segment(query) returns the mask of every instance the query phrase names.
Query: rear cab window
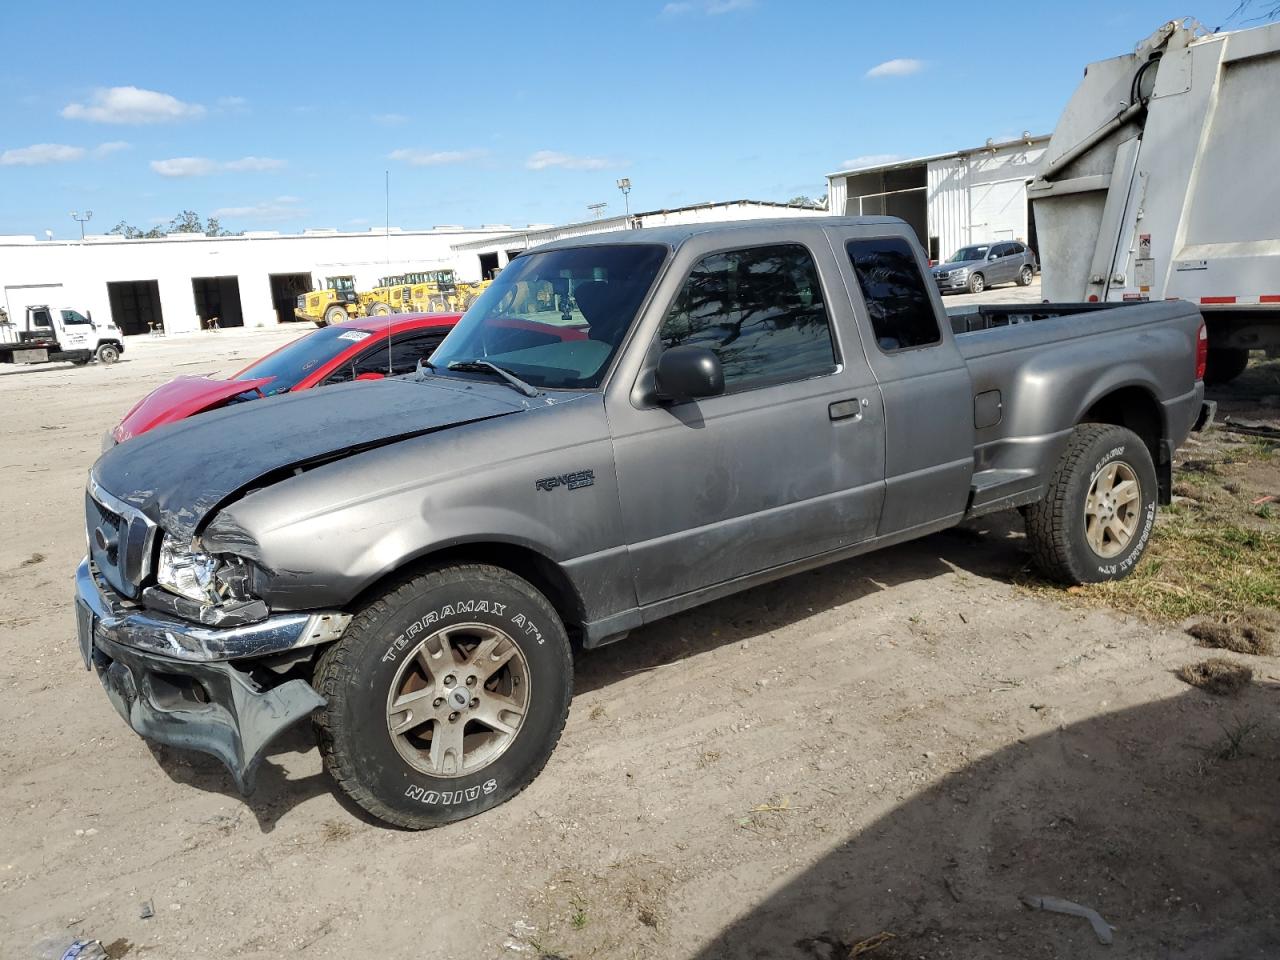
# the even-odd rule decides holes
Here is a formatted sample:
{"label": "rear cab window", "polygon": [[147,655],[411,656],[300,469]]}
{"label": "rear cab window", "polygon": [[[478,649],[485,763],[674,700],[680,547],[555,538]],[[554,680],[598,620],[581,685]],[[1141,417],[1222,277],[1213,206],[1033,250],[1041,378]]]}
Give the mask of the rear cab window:
{"label": "rear cab window", "polygon": [[876,343],[882,352],[889,353],[939,344],[942,338],[932,300],[912,248],[905,239],[894,237],[851,240],[846,243],[846,248],[866,306]]}
{"label": "rear cab window", "polygon": [[727,393],[832,374],[836,368],[836,358],[829,320],[815,262],[807,248],[799,244],[779,244],[726,251],[705,256],[695,263],[663,322],[659,335],[665,349],[690,344],[710,349],[721,361]]}

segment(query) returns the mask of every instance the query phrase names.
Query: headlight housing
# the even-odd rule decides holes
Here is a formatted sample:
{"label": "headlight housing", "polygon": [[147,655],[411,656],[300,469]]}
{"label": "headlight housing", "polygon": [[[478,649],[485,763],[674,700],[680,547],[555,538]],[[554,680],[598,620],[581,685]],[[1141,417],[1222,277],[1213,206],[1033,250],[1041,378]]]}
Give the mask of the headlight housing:
{"label": "headlight housing", "polygon": [[219,563],[217,558],[196,548],[194,542],[179,540],[167,535],[162,540],[157,574],[157,584],[171,593],[202,603],[216,603],[218,599],[216,588],[216,573]]}

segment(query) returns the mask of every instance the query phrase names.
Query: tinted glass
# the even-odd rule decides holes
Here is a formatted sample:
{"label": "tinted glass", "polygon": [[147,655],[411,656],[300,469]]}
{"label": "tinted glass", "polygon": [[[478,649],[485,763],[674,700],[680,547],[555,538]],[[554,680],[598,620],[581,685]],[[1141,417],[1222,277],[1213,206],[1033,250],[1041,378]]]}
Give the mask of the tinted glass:
{"label": "tinted glass", "polygon": [[90,324],[90,320],[83,316],[78,311],[70,310],[63,310],[61,314],[64,325],[86,325]]}
{"label": "tinted glass", "polygon": [[824,375],[836,369],[833,343],[816,267],[806,247],[791,244],[746,249],[710,255],[697,262],[664,322],[660,334],[664,346],[695,345],[711,349],[722,363],[727,391]]}
{"label": "tinted glass", "polygon": [[443,340],[447,331],[432,330],[411,334],[393,343],[391,350],[391,369],[395,375],[413,372],[417,367],[419,360],[427,360]]}
{"label": "tinted glass", "polygon": [[261,388],[268,395],[280,393],[292,388],[305,376],[352,346],[373,336],[369,332],[329,326],[305,336],[257,362],[236,375],[236,379],[244,380],[272,376],[273,382]]}
{"label": "tinted glass", "polygon": [[941,337],[932,301],[926,288],[911,246],[901,237],[848,241],[847,249],[864,298],[877,343],[886,352],[937,343]]}
{"label": "tinted glass", "polygon": [[43,309],[32,311],[32,324],[35,326],[50,327],[51,323],[49,310]]}
{"label": "tinted glass", "polygon": [[[600,386],[611,361],[632,323],[666,256],[666,248],[655,244],[595,244],[528,254],[511,263],[469,309],[431,359],[439,376],[493,379],[484,373],[446,370],[449,363],[483,359],[508,370],[537,388],[594,388]],[[566,335],[538,343],[512,335],[521,325],[516,321],[534,321],[545,330],[564,330]]]}

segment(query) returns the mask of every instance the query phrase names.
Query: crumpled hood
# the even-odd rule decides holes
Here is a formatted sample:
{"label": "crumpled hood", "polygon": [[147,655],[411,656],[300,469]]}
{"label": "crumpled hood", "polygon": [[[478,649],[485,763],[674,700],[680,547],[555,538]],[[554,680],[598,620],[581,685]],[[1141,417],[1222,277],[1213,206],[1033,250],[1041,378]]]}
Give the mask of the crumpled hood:
{"label": "crumpled hood", "polygon": [[959,269],[972,269],[985,261],[979,260],[968,260],[959,262],[939,264],[932,268],[934,275],[947,272]]}
{"label": "crumpled hood", "polygon": [[421,382],[399,379],[359,382],[239,404],[192,419],[160,427],[104,453],[93,467],[93,476],[106,492],[135,505],[175,536],[192,536],[210,512],[259,479],[280,470],[462,424],[509,414],[548,402],[545,398],[525,399],[501,384],[428,378]]}

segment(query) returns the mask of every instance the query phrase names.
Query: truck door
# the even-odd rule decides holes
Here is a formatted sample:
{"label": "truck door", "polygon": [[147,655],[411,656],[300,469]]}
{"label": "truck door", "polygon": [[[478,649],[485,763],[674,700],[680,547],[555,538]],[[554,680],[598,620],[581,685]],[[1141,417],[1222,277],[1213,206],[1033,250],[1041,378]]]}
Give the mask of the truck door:
{"label": "truck door", "polygon": [[885,536],[955,521],[966,509],[973,469],[974,431],[972,386],[968,370],[954,343],[950,324],[938,322],[945,317],[936,284],[928,283],[916,246],[889,228],[875,226],[828,228],[833,248],[842,254],[841,265],[860,317],[870,365],[883,395],[885,426],[885,503],[877,535]]}
{"label": "truck door", "polygon": [[64,309],[56,311],[56,327],[60,344],[64,350],[90,349],[96,346],[93,341],[94,328],[90,320],[77,311]]}
{"label": "truck door", "polygon": [[[883,495],[884,445],[880,393],[858,343],[850,304],[841,287],[839,269],[817,226],[792,234],[805,242],[778,242],[777,230],[745,229],[728,244],[726,234],[691,238],[680,247],[637,333],[647,344],[646,364],[606,398],[614,440],[623,522],[640,604],[649,604],[869,539],[876,531]],[[702,345],[718,354],[727,384],[724,395],[665,405],[653,398],[652,371],[663,349],[684,344]]]}

